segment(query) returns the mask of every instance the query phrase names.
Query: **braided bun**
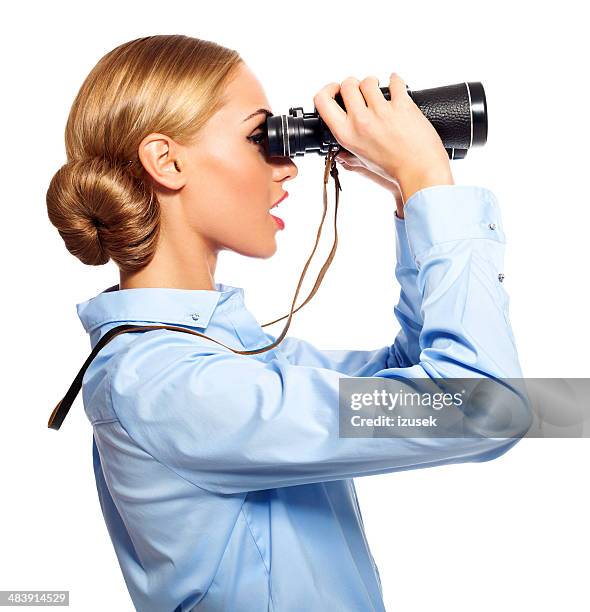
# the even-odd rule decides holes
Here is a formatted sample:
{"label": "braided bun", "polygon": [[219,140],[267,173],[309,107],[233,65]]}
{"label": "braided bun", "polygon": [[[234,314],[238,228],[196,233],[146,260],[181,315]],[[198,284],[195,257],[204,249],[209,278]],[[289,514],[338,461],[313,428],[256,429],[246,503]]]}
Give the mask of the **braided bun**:
{"label": "braided bun", "polygon": [[160,208],[156,196],[148,182],[134,177],[129,167],[123,163],[115,164],[102,157],[74,160],[62,166],[55,174],[50,183],[46,197],[48,215],[51,222],[57,229],[69,252],[88,265],[102,265],[113,259],[121,269],[129,272],[136,271],[145,266],[153,257],[159,232]]}

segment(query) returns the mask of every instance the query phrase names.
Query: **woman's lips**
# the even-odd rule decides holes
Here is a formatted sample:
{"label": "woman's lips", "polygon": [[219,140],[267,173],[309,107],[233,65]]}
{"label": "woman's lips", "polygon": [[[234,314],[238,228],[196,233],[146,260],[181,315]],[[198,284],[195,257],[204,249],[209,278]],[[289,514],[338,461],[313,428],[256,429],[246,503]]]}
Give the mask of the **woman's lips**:
{"label": "woman's lips", "polygon": [[285,225],[283,220],[281,218],[277,217],[276,216],[269,213],[276,223],[281,230],[284,229]]}
{"label": "woman's lips", "polygon": [[273,208],[275,207],[286,198],[289,194],[288,192],[285,192],[283,195],[271,208]]}
{"label": "woman's lips", "polygon": [[[285,226],[284,221],[280,218],[276,216],[271,214],[269,210],[270,217],[271,216],[272,217],[278,226],[281,231]],[[281,202],[289,195],[286,191],[283,196],[271,207],[271,209],[276,207]]]}

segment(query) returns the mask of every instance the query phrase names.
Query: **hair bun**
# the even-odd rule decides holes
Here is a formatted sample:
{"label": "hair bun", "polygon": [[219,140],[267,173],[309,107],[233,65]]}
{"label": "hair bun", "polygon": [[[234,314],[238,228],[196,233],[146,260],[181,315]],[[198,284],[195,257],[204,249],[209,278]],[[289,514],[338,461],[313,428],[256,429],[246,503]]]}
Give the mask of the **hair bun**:
{"label": "hair bun", "polygon": [[116,164],[102,157],[95,157],[70,161],[61,167],[51,180],[46,197],[48,215],[51,222],[57,229],[69,251],[87,265],[103,265],[112,258],[123,270],[133,271],[143,267],[154,253],[153,243],[157,240],[160,210],[157,198],[146,182],[135,179],[124,163]]}

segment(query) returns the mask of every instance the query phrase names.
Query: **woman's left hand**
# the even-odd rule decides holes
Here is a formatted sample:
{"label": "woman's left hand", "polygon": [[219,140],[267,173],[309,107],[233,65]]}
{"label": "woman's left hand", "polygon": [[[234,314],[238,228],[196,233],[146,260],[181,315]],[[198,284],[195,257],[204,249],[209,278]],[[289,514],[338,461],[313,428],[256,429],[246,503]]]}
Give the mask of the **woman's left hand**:
{"label": "woman's left hand", "polygon": [[361,174],[391,192],[394,196],[396,204],[396,209],[398,217],[403,218],[403,205],[404,205],[401,188],[399,182],[394,179],[386,178],[368,169],[358,157],[347,151],[341,151],[334,157],[339,166],[351,171]]}

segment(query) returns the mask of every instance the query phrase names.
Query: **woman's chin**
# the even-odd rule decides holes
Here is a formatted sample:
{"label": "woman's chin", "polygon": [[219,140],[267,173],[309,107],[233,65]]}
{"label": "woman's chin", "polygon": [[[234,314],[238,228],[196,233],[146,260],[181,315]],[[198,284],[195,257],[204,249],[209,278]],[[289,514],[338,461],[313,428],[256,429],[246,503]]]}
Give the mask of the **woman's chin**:
{"label": "woman's chin", "polygon": [[244,248],[237,248],[231,249],[244,256],[262,259],[267,259],[273,256],[277,250],[277,244],[276,240],[273,236],[263,241],[259,241],[248,245]]}
{"label": "woman's chin", "polygon": [[277,245],[276,241],[273,236],[273,239],[266,245],[265,245],[263,249],[260,249],[260,254],[257,256],[262,259],[267,259],[271,257],[276,253],[277,249]]}

